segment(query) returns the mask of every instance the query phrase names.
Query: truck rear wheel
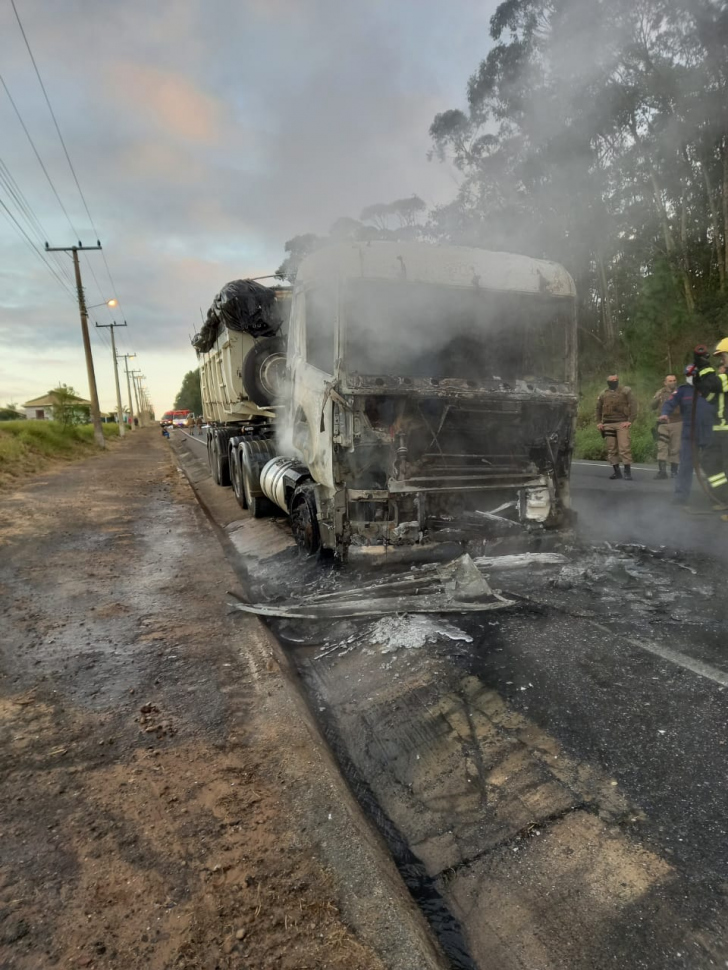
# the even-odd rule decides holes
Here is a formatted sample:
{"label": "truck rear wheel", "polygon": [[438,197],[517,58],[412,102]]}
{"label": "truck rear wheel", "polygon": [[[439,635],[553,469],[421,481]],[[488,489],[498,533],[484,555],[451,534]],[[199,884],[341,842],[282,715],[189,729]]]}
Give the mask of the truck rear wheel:
{"label": "truck rear wheel", "polygon": [[208,433],[207,444],[207,454],[209,467],[211,476],[215,484],[219,485],[220,483],[217,477],[217,465],[215,453],[216,436],[212,433]]}
{"label": "truck rear wheel", "polygon": [[272,440],[254,437],[243,442],[240,447],[240,460],[243,494],[248,509],[253,517],[260,518],[270,514],[275,507],[262,493],[260,486],[260,470],[274,454]]}
{"label": "truck rear wheel", "polygon": [[290,519],[293,536],[299,549],[307,555],[318,555],[321,551],[321,539],[315,498],[312,487],[307,484],[295,490],[291,504]]}
{"label": "truck rear wheel", "polygon": [[248,508],[244,491],[240,451],[237,445],[230,448],[229,457],[229,464],[231,481],[236,500],[242,509]]}
{"label": "truck rear wheel", "polygon": [[246,505],[251,514],[255,518],[261,518],[270,514],[273,508],[269,500],[264,497],[253,494],[253,487],[250,480],[250,471],[244,464],[242,468],[243,492]]}
{"label": "truck rear wheel", "polygon": [[212,477],[215,483],[223,487],[227,487],[231,485],[227,446],[228,438],[214,430],[210,449]]}

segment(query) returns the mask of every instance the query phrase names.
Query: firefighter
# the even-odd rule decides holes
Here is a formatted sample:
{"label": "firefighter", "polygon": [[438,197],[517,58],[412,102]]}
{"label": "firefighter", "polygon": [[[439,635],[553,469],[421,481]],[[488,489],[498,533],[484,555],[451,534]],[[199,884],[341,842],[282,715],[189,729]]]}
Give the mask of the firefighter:
{"label": "firefighter", "polygon": [[[601,392],[597,400],[596,409],[597,426],[605,439],[607,447],[607,459],[614,469],[610,480],[621,479],[632,480],[631,471],[632,458],[631,451],[630,428],[637,415],[637,402],[629,387],[620,388],[618,375],[614,374],[607,377],[607,389]],[[624,466],[624,476],[620,469],[620,459]]]}
{"label": "firefighter", "polygon": [[[661,414],[658,420],[661,424],[669,423],[672,416],[676,411],[680,414],[682,430],[678,472],[675,482],[675,504],[686,505],[689,499],[692,484],[693,466],[693,443],[701,454],[710,443],[715,414],[715,407],[699,394],[695,405],[696,409],[695,422],[693,428],[693,399],[695,391],[692,385],[693,367],[685,367],[686,383],[681,385],[663,404]],[[693,430],[695,435],[695,442],[693,442]]]}
{"label": "firefighter", "polygon": [[665,379],[663,385],[655,394],[652,399],[651,408],[658,411],[657,446],[658,471],[654,478],[664,480],[668,478],[666,465],[670,462],[670,477],[674,479],[678,476],[679,459],[681,446],[682,426],[682,417],[680,409],[673,409],[667,416],[667,420],[663,420],[665,413],[663,407],[668,400],[677,390],[677,379],[675,375],[668,375]]}
{"label": "firefighter", "polygon": [[[717,344],[713,356],[719,358],[717,365],[713,366],[706,348],[702,346],[696,347],[694,356],[693,377],[694,386],[707,401],[714,404],[716,409],[711,441],[702,458],[701,464],[717,508],[728,508],[728,409],[725,404],[728,393],[728,375],[724,372],[728,366],[728,338],[724,338]],[[722,516],[724,520],[728,521],[728,516]]]}

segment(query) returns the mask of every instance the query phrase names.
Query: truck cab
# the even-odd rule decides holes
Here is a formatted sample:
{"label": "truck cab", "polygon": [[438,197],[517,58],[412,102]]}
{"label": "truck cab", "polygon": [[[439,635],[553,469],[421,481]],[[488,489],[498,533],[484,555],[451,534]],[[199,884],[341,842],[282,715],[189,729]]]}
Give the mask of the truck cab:
{"label": "truck cab", "polygon": [[261,493],[290,513],[296,539],[306,551],[331,550],[344,560],[352,548],[390,553],[397,547],[429,547],[447,541],[461,544],[511,532],[533,535],[562,530],[570,523],[569,477],[576,415],[576,291],[570,275],[558,264],[516,255],[459,247],[438,247],[419,243],[369,242],[325,247],[303,260],[293,290],[286,357],[286,376],[278,402],[275,455],[260,471]]}

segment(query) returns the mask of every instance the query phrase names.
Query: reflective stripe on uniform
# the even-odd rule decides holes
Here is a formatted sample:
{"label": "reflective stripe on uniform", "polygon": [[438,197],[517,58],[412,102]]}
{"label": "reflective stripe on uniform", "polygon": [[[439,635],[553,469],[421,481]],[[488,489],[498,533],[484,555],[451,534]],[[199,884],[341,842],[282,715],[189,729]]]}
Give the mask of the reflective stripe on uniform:
{"label": "reflective stripe on uniform", "polygon": [[713,476],[709,476],[707,480],[712,488],[717,488],[724,484],[728,483],[728,477],[725,472],[721,472]]}

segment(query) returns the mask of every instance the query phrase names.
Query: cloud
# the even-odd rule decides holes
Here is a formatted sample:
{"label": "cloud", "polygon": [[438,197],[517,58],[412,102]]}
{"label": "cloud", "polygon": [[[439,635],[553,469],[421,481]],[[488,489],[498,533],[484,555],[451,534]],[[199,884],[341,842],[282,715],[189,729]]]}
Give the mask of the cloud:
{"label": "cloud", "polygon": [[[474,0],[402,0],[398,3],[345,4],[337,0],[181,0],[69,1],[61,7],[38,0],[24,0],[21,13],[108,258],[128,329],[117,332],[122,349],[137,351],[159,407],[170,403],[185,371],[196,365],[187,339],[217,291],[228,279],[271,272],[281,260],[284,240],[302,231],[325,232],[338,215],[357,215],[364,205],[417,193],[430,203],[447,200],[454,192],[451,173],[427,161],[428,127],[436,112],[461,103],[467,78],[487,49],[487,19],[495,4]],[[29,399],[61,378],[87,392],[76,307],[9,227],[0,221],[0,341],[3,345],[0,402],[9,392]],[[74,224],[71,231],[7,103],[0,98],[3,156],[44,225],[44,232],[55,245],[71,244],[75,232],[88,242],[93,235],[14,22],[0,9],[0,56],[8,80]],[[100,254],[90,252],[81,265],[89,303],[99,303],[112,292]],[[114,398],[107,346],[97,343],[100,395],[109,407]],[[100,308],[101,323],[112,318]],[[68,375],[57,372],[64,360]]]}
{"label": "cloud", "polygon": [[218,100],[196,86],[190,79],[172,71],[148,66],[133,61],[116,61],[109,66],[108,73],[109,96],[128,111],[146,116],[149,124],[153,125],[160,141],[166,136],[199,144],[210,145],[218,143],[222,135],[224,108]]}

